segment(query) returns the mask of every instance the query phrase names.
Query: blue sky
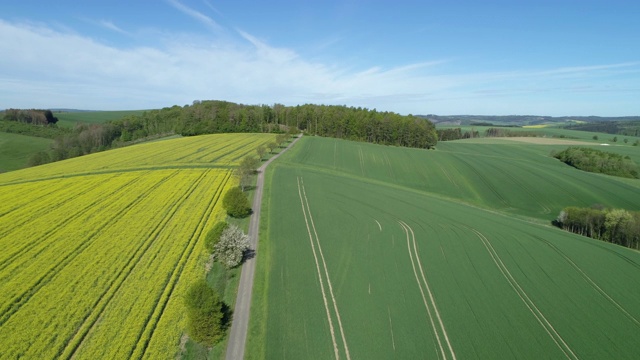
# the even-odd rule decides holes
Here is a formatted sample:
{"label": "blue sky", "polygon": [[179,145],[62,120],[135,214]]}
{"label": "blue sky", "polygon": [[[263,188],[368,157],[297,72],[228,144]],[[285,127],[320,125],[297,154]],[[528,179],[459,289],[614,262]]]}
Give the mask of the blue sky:
{"label": "blue sky", "polygon": [[0,108],[73,108],[103,110],[142,109],[189,104],[194,100],[217,99],[249,104],[335,104],[373,108],[405,114],[510,114],[623,116],[640,114],[640,1],[523,1],[216,1],[212,0],[48,1],[23,0],[0,3]]}

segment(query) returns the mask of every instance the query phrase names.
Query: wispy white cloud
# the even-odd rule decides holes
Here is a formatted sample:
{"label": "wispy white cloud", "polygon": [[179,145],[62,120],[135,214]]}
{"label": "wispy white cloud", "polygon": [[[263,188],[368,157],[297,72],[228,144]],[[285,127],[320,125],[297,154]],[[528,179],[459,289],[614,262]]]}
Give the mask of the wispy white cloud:
{"label": "wispy white cloud", "polygon": [[183,4],[177,0],[166,0],[169,4],[178,10],[196,20],[212,30],[217,31],[221,31],[222,27],[218,23],[208,16]]}
{"label": "wispy white cloud", "polygon": [[554,69],[546,70],[538,72],[539,75],[554,75],[571,74],[580,73],[584,74],[588,73],[599,72],[605,70],[618,69],[622,68],[637,67],[640,63],[640,62],[624,62],[626,63],[605,64],[601,65],[583,66],[563,67]]}
{"label": "wispy white cloud", "polygon": [[292,50],[280,48],[276,48],[269,45],[250,34],[241,30],[237,29],[236,31],[246,40],[251,44],[252,44],[260,58],[271,62],[274,64],[282,64],[291,62],[298,58],[298,54]]}
{"label": "wispy white cloud", "polygon": [[206,6],[217,14],[217,15],[222,16],[223,16],[223,13],[221,12],[216,8],[208,1],[207,0],[203,0],[203,2]]}
{"label": "wispy white cloud", "polygon": [[317,43],[311,45],[312,50],[315,52],[322,52],[326,50],[343,41],[343,36],[334,35],[334,36],[326,38]]}
{"label": "wispy white cloud", "polygon": [[608,76],[613,74],[634,73],[640,71],[640,62],[627,62],[623,63],[602,64],[598,65],[560,67],[548,69],[530,69],[509,71],[489,72],[482,72],[463,76],[470,78],[474,78],[479,81],[487,82],[498,81],[512,81],[517,80],[522,81],[527,80],[548,80],[563,78],[586,78],[604,76]]}
{"label": "wispy white cloud", "polygon": [[128,35],[129,35],[129,33],[119,27],[112,22],[110,21],[105,20],[101,20],[97,23],[101,26],[105,28],[121,34]]}
{"label": "wispy white cloud", "polygon": [[[553,114],[559,106],[568,104],[594,112],[598,110],[598,97],[606,92],[626,97],[639,95],[637,73],[618,82],[592,83],[587,75],[564,79],[565,74],[587,74],[604,77],[610,71],[631,72],[640,70],[640,63],[636,62],[501,72],[482,72],[470,74],[454,70],[457,60],[428,61],[394,67],[373,66],[368,69],[354,69],[348,64],[330,64],[306,59],[293,49],[276,47],[245,31],[237,30],[238,37],[211,38],[194,36],[188,41],[168,35],[156,47],[121,47],[106,44],[85,35],[59,30],[40,24],[14,23],[0,20],[0,90],[0,108],[17,107],[69,107],[95,109],[120,109],[153,108],[190,103],[196,99],[219,99],[251,104],[280,103],[291,105],[306,103],[342,104],[408,113],[528,113]],[[590,106],[579,107],[581,99],[588,101]],[[515,105],[520,111],[512,111]]]}

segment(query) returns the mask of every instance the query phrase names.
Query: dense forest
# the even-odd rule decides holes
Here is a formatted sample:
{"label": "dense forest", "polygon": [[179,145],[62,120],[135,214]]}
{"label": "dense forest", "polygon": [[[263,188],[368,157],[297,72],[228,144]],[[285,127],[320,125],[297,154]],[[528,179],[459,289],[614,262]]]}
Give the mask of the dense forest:
{"label": "dense forest", "polygon": [[600,206],[595,206],[590,208],[568,207],[562,210],[560,214],[553,224],[567,231],[597,239],[636,249],[640,249],[640,212],[634,212],[621,209],[607,209]]}
{"label": "dense forest", "polygon": [[640,178],[640,170],[637,164],[627,156],[623,157],[622,155],[602,151],[595,149],[583,147],[571,147],[559,152],[553,152],[552,156],[571,166],[581,170],[597,173],[601,173],[616,176],[630,178]]}
{"label": "dense forest", "polygon": [[[280,133],[296,129],[308,134],[381,144],[429,149],[434,147],[438,141],[434,125],[430,122],[410,115],[404,116],[391,112],[379,112],[375,110],[342,106],[304,105],[289,107],[279,104],[271,106],[263,105],[245,105],[222,101],[194,101],[192,105],[176,106],[155,110],[147,111],[140,115],[130,115],[118,120],[102,124],[78,125],[71,131],[57,137],[50,153],[37,153],[30,163],[34,165],[82,155],[114,147],[123,146],[139,140],[171,134],[179,134],[185,136],[216,133],[244,132],[251,133]],[[5,120],[13,121],[5,112]]]}
{"label": "dense forest", "polygon": [[283,132],[290,128],[298,129],[312,135],[331,137],[389,145],[423,148],[432,148],[438,142],[433,123],[411,116],[404,116],[391,112],[379,112],[367,109],[342,106],[304,105],[289,107],[279,104],[271,106],[263,105],[244,105],[221,101],[195,101],[192,106],[166,108],[147,112],[140,116],[131,116],[112,123],[121,127],[125,142],[130,134],[133,138],[159,132],[174,131],[184,136],[213,133],[238,132]]}

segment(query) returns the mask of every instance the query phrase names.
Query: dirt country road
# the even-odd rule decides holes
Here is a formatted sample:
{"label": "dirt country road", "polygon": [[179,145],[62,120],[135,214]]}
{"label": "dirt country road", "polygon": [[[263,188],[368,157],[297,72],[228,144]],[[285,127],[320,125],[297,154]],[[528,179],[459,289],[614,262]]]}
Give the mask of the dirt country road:
{"label": "dirt country road", "polygon": [[[246,260],[242,267],[238,290],[229,337],[225,360],[236,360],[243,359],[244,355],[250,311],[251,300],[256,260],[255,256]],[[264,163],[258,170],[257,182],[252,205],[253,213],[251,216],[248,233],[250,246],[257,254],[259,224],[261,209],[261,204],[263,193],[264,173],[267,166],[296,143],[302,136],[300,135],[284,149]]]}

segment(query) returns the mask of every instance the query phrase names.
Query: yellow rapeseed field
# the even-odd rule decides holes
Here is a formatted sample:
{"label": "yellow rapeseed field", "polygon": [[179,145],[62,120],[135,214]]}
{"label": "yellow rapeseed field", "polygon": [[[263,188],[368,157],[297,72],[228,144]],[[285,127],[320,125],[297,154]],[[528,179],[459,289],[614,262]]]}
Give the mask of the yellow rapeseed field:
{"label": "yellow rapeseed field", "polygon": [[177,354],[186,319],[182,303],[182,295],[189,284],[203,275],[206,258],[203,239],[209,227],[224,216],[219,199],[226,189],[237,184],[231,175],[233,167],[244,155],[254,154],[257,146],[273,140],[273,135],[228,134],[175,139],[138,145],[0,175],[0,324],[0,352],[3,358],[75,358],[79,359],[172,358]]}
{"label": "yellow rapeseed field", "polygon": [[551,126],[548,124],[538,124],[534,125],[526,125],[522,126],[523,128],[536,129],[545,128]]}

